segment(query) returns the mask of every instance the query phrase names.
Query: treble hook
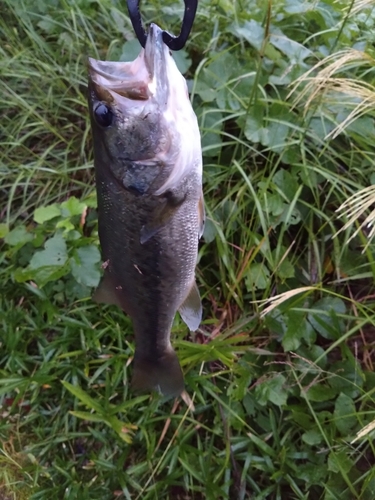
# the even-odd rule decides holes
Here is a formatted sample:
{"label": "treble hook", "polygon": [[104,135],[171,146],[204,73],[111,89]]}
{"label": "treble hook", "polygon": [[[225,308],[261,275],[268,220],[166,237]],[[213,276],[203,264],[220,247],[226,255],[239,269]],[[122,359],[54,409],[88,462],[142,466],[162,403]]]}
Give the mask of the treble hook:
{"label": "treble hook", "polygon": [[[185,8],[180,35],[175,36],[164,30],[162,35],[164,43],[172,50],[176,51],[182,49],[185,45],[192,28],[197,8],[198,0],[184,0]],[[147,38],[147,34],[143,25],[139,8],[139,4],[140,0],[127,0],[129,15],[131,21],[136,35],[142,47],[145,47]]]}

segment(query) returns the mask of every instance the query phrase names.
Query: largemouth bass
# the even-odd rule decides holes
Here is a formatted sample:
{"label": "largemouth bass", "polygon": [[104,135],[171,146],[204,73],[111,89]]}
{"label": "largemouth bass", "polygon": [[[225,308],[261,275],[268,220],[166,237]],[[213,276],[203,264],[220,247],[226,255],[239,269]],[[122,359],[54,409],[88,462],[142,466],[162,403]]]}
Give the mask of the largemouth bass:
{"label": "largemouth bass", "polygon": [[170,343],[170,332],[177,310],[192,332],[197,329],[201,321],[202,309],[195,278],[198,244],[204,226],[204,209],[202,193],[202,166],[200,136],[196,117],[190,103],[186,83],[162,38],[162,31],[157,25],[151,24],[146,45],[135,60],[129,63],[89,60],[89,104],[94,145],[94,158],[98,203],[99,235],[105,269],[103,278],[94,296],[94,300],[117,305],[132,318],[135,337],[135,350],[132,386],[137,390],[158,390],[167,395],[177,395],[184,390],[183,376],[177,356]]}

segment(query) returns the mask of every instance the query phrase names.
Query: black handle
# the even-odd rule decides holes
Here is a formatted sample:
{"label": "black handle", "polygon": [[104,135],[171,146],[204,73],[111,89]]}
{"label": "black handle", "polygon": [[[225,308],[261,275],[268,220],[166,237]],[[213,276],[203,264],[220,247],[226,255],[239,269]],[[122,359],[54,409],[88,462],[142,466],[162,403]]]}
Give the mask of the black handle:
{"label": "black handle", "polygon": [[[170,49],[175,51],[180,50],[184,47],[191,31],[195,17],[197,8],[198,0],[184,0],[185,9],[180,34],[175,36],[166,31],[163,31],[163,41]],[[145,47],[147,39],[147,34],[143,25],[140,12],[139,5],[140,0],[127,0],[129,15],[131,21],[136,35],[142,47]]]}

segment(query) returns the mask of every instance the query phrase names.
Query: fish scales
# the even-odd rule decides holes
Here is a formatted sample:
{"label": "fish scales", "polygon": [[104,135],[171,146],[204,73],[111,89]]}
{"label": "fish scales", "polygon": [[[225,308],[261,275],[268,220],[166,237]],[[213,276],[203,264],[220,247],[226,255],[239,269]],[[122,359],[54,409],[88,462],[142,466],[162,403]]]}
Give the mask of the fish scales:
{"label": "fish scales", "polygon": [[198,328],[202,313],[199,295],[195,282],[198,241],[203,229],[204,215],[202,192],[202,172],[200,138],[196,119],[190,104],[185,82],[162,40],[161,31],[156,25],[151,25],[146,46],[134,63],[113,63],[90,60],[89,103],[94,143],[95,174],[98,199],[99,233],[103,259],[106,263],[103,279],[94,297],[97,301],[116,304],[131,316],[135,337],[133,388],[140,390],[156,389],[167,395],[177,395],[183,390],[184,384],[179,362],[170,342],[170,333],[177,309],[191,330]]}
{"label": "fish scales", "polygon": [[[164,346],[168,338],[164,333],[170,330],[174,316],[182,301],[194,277],[198,239],[190,229],[198,226],[198,216],[193,212],[194,200],[190,211],[187,203],[173,214],[167,225],[159,230],[155,236],[142,245],[139,237],[142,227],[146,226],[159,200],[150,198],[146,203],[144,199],[130,192],[125,191],[115,182],[108,182],[99,182],[98,193],[100,219],[99,224],[100,237],[103,255],[108,264],[106,271],[111,277],[114,289],[118,291],[120,298],[127,283],[132,283],[132,293],[124,297],[123,309],[128,310],[133,320],[136,334],[141,331],[143,343],[139,343],[139,349],[145,349],[145,336],[147,331],[147,342],[154,349],[158,343]],[[184,245],[178,244],[180,237],[184,241]]]}

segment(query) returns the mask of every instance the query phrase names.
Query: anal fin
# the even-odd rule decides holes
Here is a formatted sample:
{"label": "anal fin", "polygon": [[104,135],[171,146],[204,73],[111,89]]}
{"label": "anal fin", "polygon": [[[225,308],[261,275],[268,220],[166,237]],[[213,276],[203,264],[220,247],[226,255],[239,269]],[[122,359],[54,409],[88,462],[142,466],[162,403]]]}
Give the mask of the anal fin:
{"label": "anal fin", "polygon": [[183,320],[191,331],[196,331],[201,323],[202,315],[202,306],[199,291],[197,286],[195,280],[194,280],[187,296],[184,301],[179,308],[179,312]]}

